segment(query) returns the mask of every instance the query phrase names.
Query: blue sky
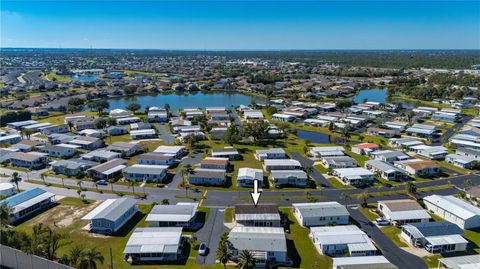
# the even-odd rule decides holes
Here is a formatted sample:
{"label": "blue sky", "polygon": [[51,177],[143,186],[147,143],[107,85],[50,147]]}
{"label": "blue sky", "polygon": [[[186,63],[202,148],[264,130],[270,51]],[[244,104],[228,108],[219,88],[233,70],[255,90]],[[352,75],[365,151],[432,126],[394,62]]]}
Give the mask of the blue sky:
{"label": "blue sky", "polygon": [[2,1],[0,7],[1,12],[0,47],[84,48],[126,48],[183,49],[342,49],[480,49],[480,1],[327,1],[178,1],[77,1],[73,0],[57,1]]}

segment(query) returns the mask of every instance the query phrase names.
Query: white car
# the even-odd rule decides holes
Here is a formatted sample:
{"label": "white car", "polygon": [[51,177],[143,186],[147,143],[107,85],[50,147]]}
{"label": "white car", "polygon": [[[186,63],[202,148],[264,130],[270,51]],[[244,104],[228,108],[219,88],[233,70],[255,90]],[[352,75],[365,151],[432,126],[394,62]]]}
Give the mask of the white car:
{"label": "white car", "polygon": [[374,221],[376,221],[377,225],[382,226],[389,225],[390,223],[391,222],[387,219],[383,218],[378,218]]}
{"label": "white car", "polygon": [[202,242],[199,247],[199,255],[203,256],[207,255],[207,248],[208,250],[206,243]]}

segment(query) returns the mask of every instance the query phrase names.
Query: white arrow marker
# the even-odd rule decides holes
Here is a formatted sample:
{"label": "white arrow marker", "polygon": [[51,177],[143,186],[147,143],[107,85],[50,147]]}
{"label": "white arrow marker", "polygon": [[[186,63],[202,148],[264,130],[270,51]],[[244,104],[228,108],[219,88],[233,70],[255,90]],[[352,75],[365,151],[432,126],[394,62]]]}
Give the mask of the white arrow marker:
{"label": "white arrow marker", "polygon": [[258,181],[256,178],[254,181],[254,188],[253,192],[250,193],[254,204],[256,208],[257,205],[262,192],[258,190]]}

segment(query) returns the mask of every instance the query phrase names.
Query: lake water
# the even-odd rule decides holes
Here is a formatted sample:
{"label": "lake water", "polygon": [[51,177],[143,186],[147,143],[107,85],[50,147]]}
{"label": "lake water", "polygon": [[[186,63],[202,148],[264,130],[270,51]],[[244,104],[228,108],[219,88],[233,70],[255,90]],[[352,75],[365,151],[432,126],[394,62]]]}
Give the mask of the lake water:
{"label": "lake water", "polygon": [[88,82],[93,81],[94,81],[98,78],[95,76],[81,76],[75,75],[71,77],[73,79],[71,80],[82,81]]}
{"label": "lake water", "polygon": [[354,96],[353,101],[357,103],[363,103],[364,100],[367,99],[367,101],[375,102],[386,103],[387,95],[387,90],[385,89],[364,89],[366,90],[361,90],[356,94],[358,95]]}
{"label": "lake water", "polygon": [[109,100],[110,106],[110,110],[118,108],[124,109],[129,104],[134,102],[140,104],[142,108],[155,106],[160,107],[164,107],[165,104],[169,104],[171,109],[176,110],[188,107],[197,107],[201,108],[217,106],[234,107],[241,105],[250,105],[253,100],[258,103],[266,101],[263,98],[241,94],[242,93],[229,93],[223,92],[207,93],[197,92],[190,94],[185,94],[175,93],[141,96],[114,98]]}
{"label": "lake water", "polygon": [[338,144],[342,142],[340,138],[331,137],[330,135],[322,133],[309,131],[301,130],[297,130],[296,135],[301,139],[308,140],[313,143],[328,144],[334,144],[332,143]]}

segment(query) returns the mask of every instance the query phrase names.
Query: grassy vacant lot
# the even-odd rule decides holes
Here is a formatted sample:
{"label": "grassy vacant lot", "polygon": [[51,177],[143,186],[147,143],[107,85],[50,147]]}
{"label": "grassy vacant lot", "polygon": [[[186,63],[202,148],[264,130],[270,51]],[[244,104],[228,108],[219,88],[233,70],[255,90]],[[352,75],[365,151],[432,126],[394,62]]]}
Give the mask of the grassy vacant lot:
{"label": "grassy vacant lot", "polygon": [[[110,268],[110,256],[109,252],[111,247],[113,255],[113,266],[117,269],[137,268],[144,269],[148,269],[159,268],[159,265],[138,265],[132,266],[123,260],[123,250],[134,228],[147,226],[145,220],[146,216],[150,210],[150,205],[138,205],[140,212],[129,222],[124,227],[117,235],[111,236],[107,236],[90,233],[81,229],[88,223],[79,219],[100,203],[91,200],[84,204],[80,199],[74,198],[65,198],[59,201],[59,205],[46,211],[23,223],[14,228],[31,233],[33,225],[40,223],[53,227],[66,234],[67,238],[64,242],[57,255],[60,256],[68,252],[71,247],[78,244],[87,247],[96,247],[102,254],[105,258],[105,263],[99,265],[98,269],[106,269]],[[195,258],[198,252],[192,248],[188,250],[189,252],[189,258],[174,265],[162,265],[162,268],[204,268],[195,264]],[[208,209],[200,208],[203,221],[208,218]],[[218,264],[207,268],[223,268],[223,266]]]}
{"label": "grassy vacant lot", "polygon": [[286,233],[287,241],[287,246],[289,258],[293,260],[295,268],[311,268],[330,269],[332,265],[332,259],[327,256],[320,255],[311,240],[308,236],[309,230],[299,225],[295,217],[293,216],[291,208],[284,208],[280,210],[288,217],[290,233]]}

